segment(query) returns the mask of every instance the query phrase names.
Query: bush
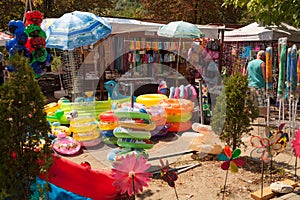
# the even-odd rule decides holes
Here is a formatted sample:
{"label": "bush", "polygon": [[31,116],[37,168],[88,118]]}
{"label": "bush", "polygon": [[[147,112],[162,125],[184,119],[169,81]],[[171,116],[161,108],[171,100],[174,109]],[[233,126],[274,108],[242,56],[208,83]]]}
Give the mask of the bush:
{"label": "bush", "polygon": [[[33,69],[29,65],[27,59],[18,55],[14,55],[11,65],[18,71],[11,74],[11,79],[0,88],[0,149],[0,158],[1,162],[0,169],[0,199],[29,199],[31,194],[30,187],[31,183],[34,182],[37,176],[41,172],[45,172],[51,164],[51,158],[50,139],[48,138],[49,126],[46,120],[46,115],[43,110],[44,102],[44,97],[34,77]],[[46,145],[40,145],[43,137]]]}
{"label": "bush", "polygon": [[[220,134],[220,139],[226,142],[230,146],[234,149],[241,146],[243,143],[241,140],[243,134],[249,134],[252,129],[249,123],[259,116],[259,111],[257,106],[255,106],[253,101],[250,96],[250,91],[248,85],[247,77],[240,74],[241,73],[236,73],[228,77],[224,77],[224,88],[221,95],[217,99],[216,105],[214,109],[214,113],[212,117],[212,128],[216,133]],[[224,124],[221,123],[224,122]]]}

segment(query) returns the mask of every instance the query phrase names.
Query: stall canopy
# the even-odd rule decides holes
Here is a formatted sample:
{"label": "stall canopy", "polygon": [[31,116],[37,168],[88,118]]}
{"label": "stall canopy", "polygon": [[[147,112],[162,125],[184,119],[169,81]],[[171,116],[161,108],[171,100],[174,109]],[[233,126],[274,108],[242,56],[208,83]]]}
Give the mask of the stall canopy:
{"label": "stall canopy", "polygon": [[[158,28],[164,24],[159,23],[149,22],[132,19],[119,18],[103,17],[106,20],[110,23],[112,27],[112,31],[111,34],[118,34],[132,32],[142,31],[149,32],[149,34],[152,34],[157,32]],[[205,35],[205,37],[214,39],[218,39],[218,30],[224,26],[206,25],[196,25]],[[51,25],[56,18],[45,18],[42,23],[41,26],[44,31]]]}
{"label": "stall canopy", "polygon": [[5,46],[7,40],[11,39],[13,37],[9,35],[2,32],[0,32],[0,46]]}
{"label": "stall canopy", "polygon": [[236,29],[232,31],[226,31],[224,35],[224,42],[243,41],[273,41],[277,40],[282,37],[287,37],[289,41],[296,42],[300,42],[300,30],[282,23],[280,26],[271,26],[265,27],[255,22],[253,23],[238,29]]}

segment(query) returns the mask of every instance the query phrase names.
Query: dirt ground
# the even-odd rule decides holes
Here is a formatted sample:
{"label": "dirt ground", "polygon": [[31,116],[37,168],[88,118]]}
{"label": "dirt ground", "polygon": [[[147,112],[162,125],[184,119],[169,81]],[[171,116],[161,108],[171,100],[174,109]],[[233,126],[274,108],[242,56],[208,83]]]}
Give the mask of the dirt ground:
{"label": "dirt ground", "polygon": [[[136,199],[141,200],[170,200],[176,199],[175,189],[178,195],[178,199],[183,200],[217,200],[223,198],[223,189],[225,182],[226,172],[220,168],[222,161],[218,161],[216,155],[207,155],[201,158],[191,154],[187,154],[171,158],[165,158],[171,163],[169,167],[174,168],[190,164],[198,164],[198,166],[178,174],[178,178],[175,182],[175,188],[168,186],[168,184],[162,180],[159,174],[153,176],[148,187],[145,187],[143,192],[136,195]],[[251,193],[261,189],[261,172],[262,167],[261,162],[252,160],[248,157],[252,147],[248,145],[248,148],[242,150],[242,157],[246,160],[246,164],[236,174],[229,172],[225,190],[224,199],[237,200],[244,200],[251,199]],[[295,157],[288,151],[277,155],[272,163],[272,171],[269,165],[264,167],[263,187],[268,187],[273,180],[293,179],[294,175],[294,169]],[[87,161],[91,163],[93,169],[110,169],[111,166],[107,160],[106,155],[109,150],[107,146],[101,146],[101,148],[87,149],[80,155],[68,158],[78,163],[83,161]],[[168,141],[161,141],[156,144],[156,150],[149,153],[150,157],[165,155],[171,152],[179,152],[188,149],[185,145],[186,140],[182,140],[179,136],[178,138],[173,138]],[[150,162],[151,166],[150,171],[158,170],[159,163],[158,159]],[[249,144],[250,137],[245,137],[244,142]],[[255,133],[262,131],[262,127],[261,130],[254,130]],[[296,174],[300,173],[299,168]]]}

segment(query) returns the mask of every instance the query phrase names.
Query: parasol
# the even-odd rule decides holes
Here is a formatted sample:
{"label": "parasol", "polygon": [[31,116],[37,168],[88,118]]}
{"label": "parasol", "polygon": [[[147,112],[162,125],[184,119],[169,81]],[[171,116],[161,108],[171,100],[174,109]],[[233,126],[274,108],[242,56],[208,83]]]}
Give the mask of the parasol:
{"label": "parasol", "polygon": [[107,21],[100,17],[88,12],[74,11],[74,12],[65,14],[61,17],[55,20],[49,27],[46,32],[47,36],[46,43],[47,48],[55,48],[65,50],[72,50],[79,47],[92,44],[98,41],[111,33],[112,29],[111,25]]}
{"label": "parasol", "polygon": [[[174,21],[160,27],[157,32],[158,36],[161,36],[171,38],[179,38],[178,52],[177,65],[177,70],[178,72],[179,63],[179,59],[181,44],[181,39],[184,38],[200,38],[204,37],[204,33],[196,26],[193,24],[187,22],[181,21]],[[178,81],[176,78],[176,86]]]}

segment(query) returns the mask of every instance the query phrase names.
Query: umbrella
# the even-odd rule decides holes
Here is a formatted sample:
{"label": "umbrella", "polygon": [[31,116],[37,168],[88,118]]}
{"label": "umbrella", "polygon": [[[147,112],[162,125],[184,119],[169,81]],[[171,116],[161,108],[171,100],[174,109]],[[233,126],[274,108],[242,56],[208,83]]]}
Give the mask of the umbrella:
{"label": "umbrella", "polygon": [[87,45],[93,44],[94,43],[111,33],[112,29],[111,25],[107,21],[100,17],[88,12],[74,11],[74,12],[65,14],[61,17],[56,20],[51,24],[46,32],[47,36],[46,43],[46,48],[56,48],[64,50],[70,50]]}
{"label": "umbrella", "polygon": [[[181,21],[173,21],[175,22],[171,22],[166,25],[161,26],[158,30],[157,34],[160,36],[172,38],[179,38],[179,44],[178,51],[178,55],[180,55],[180,50],[181,38],[200,38],[204,37],[204,35],[198,27],[193,24],[187,22]],[[178,72],[179,59],[178,57],[177,62],[177,70]],[[176,86],[178,80],[176,78]]]}
{"label": "umbrella", "polygon": [[[76,48],[88,45],[93,44],[102,39],[111,33],[112,29],[111,25],[104,19],[92,13],[77,11],[65,14],[51,23],[51,21],[46,33],[47,37],[46,42],[46,48],[55,48],[63,50],[68,50],[68,58],[68,62],[71,63],[71,71],[70,78],[67,79],[72,82],[67,84],[73,85],[73,91],[75,88],[74,77],[76,76],[75,71],[76,59],[75,52],[69,50],[73,50]],[[48,28],[46,23],[44,28]]]}

